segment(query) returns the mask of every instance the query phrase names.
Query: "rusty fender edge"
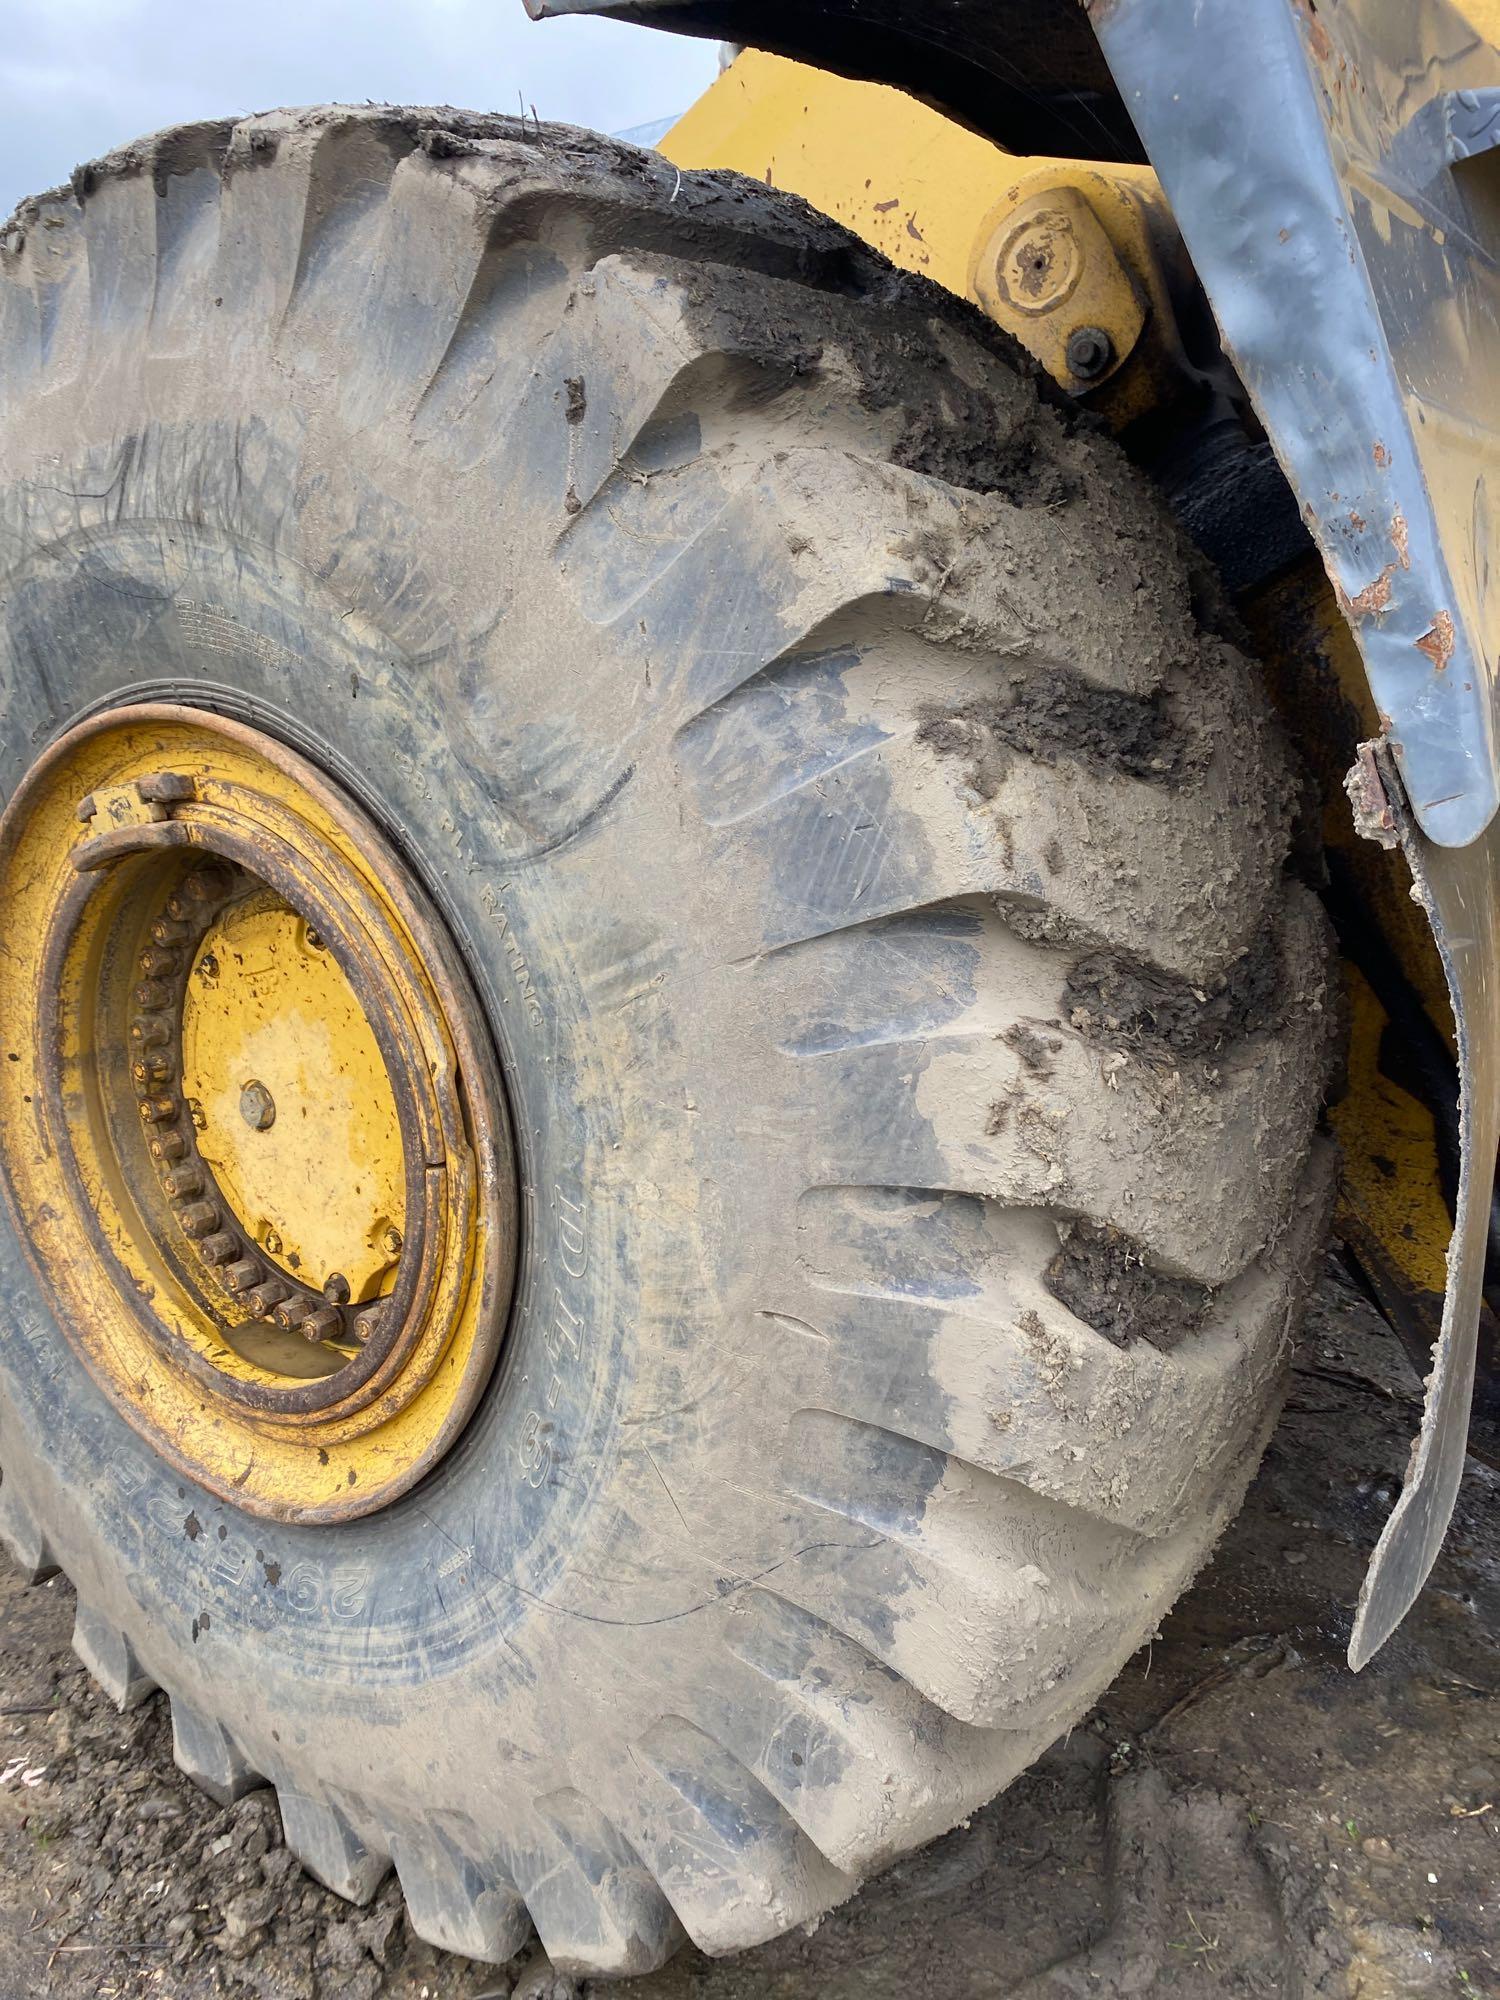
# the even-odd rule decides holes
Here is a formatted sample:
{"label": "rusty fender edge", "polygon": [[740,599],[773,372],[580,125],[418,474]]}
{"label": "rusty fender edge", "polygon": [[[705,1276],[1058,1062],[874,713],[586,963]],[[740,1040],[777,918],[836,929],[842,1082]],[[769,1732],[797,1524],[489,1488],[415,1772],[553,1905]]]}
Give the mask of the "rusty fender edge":
{"label": "rusty fender edge", "polygon": [[1500,956],[1497,951],[1496,807],[1500,792],[1492,718],[1500,649],[1500,595],[1483,588],[1493,536],[1484,462],[1495,454],[1495,382],[1500,379],[1500,234],[1473,176],[1500,137],[1500,56],[1449,0],[1087,0],[1100,45],[1165,190],[1222,334],[1301,507],[1358,643],[1384,732],[1378,758],[1361,760],[1365,787],[1378,778],[1385,796],[1361,829],[1399,839],[1442,957],[1457,1027],[1461,1131],[1460,1178],[1442,1321],[1408,1478],[1364,1579],[1348,1655],[1356,1670],[1371,1658],[1413,1604],[1440,1551],[1464,1466],[1500,1114]]}
{"label": "rusty fender edge", "polygon": [[1385,744],[1365,744],[1348,784],[1357,826],[1385,845],[1400,844],[1438,943],[1456,1020],[1460,1084],[1461,1166],[1440,1333],[1434,1349],[1423,1416],[1403,1489],[1378,1543],[1361,1589],[1348,1656],[1357,1671],[1379,1650],[1415,1601],[1439,1553],[1463,1474],[1474,1383],[1496,1151],[1500,1138],[1500,993],[1496,990],[1497,930],[1500,926],[1500,867],[1494,827],[1465,849],[1442,848],[1424,838],[1412,820]]}

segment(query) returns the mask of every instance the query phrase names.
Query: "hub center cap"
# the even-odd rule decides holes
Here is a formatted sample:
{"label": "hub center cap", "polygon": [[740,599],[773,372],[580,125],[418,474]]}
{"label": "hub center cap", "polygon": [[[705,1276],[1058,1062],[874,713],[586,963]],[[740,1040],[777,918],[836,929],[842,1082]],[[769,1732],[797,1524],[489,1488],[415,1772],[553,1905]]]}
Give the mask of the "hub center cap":
{"label": "hub center cap", "polygon": [[189,709],[112,710],[63,737],[27,775],[0,824],[0,891],[17,945],[0,967],[0,1166],[23,1231],[73,1344],[128,1419],[185,1472],[239,1504],[283,1519],[332,1519],[374,1510],[418,1480],[455,1438],[494,1367],[514,1273],[515,1185],[502,1091],[482,1018],[451,944],[415,884],[370,821],[308,764],[255,730]]}

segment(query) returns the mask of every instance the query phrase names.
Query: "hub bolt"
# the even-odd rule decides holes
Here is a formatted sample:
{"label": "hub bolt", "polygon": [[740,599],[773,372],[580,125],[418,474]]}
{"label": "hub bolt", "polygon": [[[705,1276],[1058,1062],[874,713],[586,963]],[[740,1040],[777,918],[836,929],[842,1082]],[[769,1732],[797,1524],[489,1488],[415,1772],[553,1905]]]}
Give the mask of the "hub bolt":
{"label": "hub bolt", "polygon": [[302,1321],[300,1330],[304,1338],[311,1342],[319,1342],[340,1331],[342,1327],[342,1315],[336,1306],[330,1304],[315,1309]]}
{"label": "hub bolt", "polygon": [[256,1286],[264,1274],[262,1268],[257,1261],[251,1258],[244,1258],[231,1263],[221,1272],[228,1289],[237,1294],[249,1291]]}
{"label": "hub bolt", "polygon": [[152,1158],[158,1162],[180,1160],[186,1152],[186,1140],[181,1132],[168,1130],[152,1136],[149,1148]]}
{"label": "hub bolt", "polygon": [[346,1304],[350,1297],[350,1285],[342,1273],[334,1272],[328,1277],[323,1287],[324,1297],[334,1306]]}
{"label": "hub bolt", "polygon": [[1079,381],[1090,381],[1103,374],[1112,362],[1114,355],[1113,343],[1108,332],[1096,326],[1083,326],[1075,329],[1069,336],[1066,347],[1066,359],[1069,370]]}
{"label": "hub bolt", "polygon": [[[187,877],[183,886],[187,897],[201,905],[219,900],[226,894],[230,885],[230,877],[224,868],[214,865],[206,865]],[[171,915],[177,915],[169,900],[168,910]]]}
{"label": "hub bolt", "polygon": [[173,1096],[165,1095],[142,1100],[139,1107],[141,1119],[148,1123],[169,1123],[175,1121],[181,1108]]}
{"label": "hub bolt", "polygon": [[257,1080],[252,1080],[242,1088],[239,1107],[242,1118],[254,1131],[266,1131],[274,1122],[277,1113],[274,1100],[265,1085]]}
{"label": "hub bolt", "polygon": [[238,1237],[232,1231],[222,1230],[205,1236],[199,1243],[199,1255],[204,1263],[213,1266],[220,1266],[230,1261],[241,1248]]}
{"label": "hub bolt", "polygon": [[207,1201],[194,1201],[184,1206],[179,1212],[179,1222],[188,1236],[195,1239],[204,1237],[219,1227],[222,1219],[220,1210],[214,1203]]}

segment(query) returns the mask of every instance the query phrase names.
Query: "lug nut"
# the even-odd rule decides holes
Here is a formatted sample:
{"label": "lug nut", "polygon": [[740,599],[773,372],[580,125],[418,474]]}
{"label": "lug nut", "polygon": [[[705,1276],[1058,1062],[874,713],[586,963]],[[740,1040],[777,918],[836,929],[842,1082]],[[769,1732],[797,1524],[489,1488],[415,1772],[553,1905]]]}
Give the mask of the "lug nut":
{"label": "lug nut", "polygon": [[146,948],[140,955],[140,969],[146,977],[153,980],[169,977],[177,972],[179,960],[176,952],[156,946]]}
{"label": "lug nut", "polygon": [[222,1219],[221,1211],[213,1202],[200,1200],[189,1203],[178,1211],[179,1222],[189,1237],[196,1239],[205,1237],[220,1226]]}
{"label": "lug nut", "polygon": [[153,1058],[139,1058],[131,1066],[132,1079],[139,1089],[168,1085],[172,1080],[172,1065],[165,1056],[160,1055]]}
{"label": "lug nut", "polygon": [[287,1331],[297,1331],[313,1309],[308,1301],[300,1295],[295,1295],[278,1302],[274,1307],[271,1316],[277,1326]]}
{"label": "lug nut", "polygon": [[175,1120],[179,1113],[180,1107],[175,1097],[166,1095],[148,1098],[141,1101],[139,1108],[141,1118],[148,1123],[169,1123]]}
{"label": "lug nut", "polygon": [[289,1296],[289,1288],[276,1278],[267,1278],[246,1296],[243,1302],[250,1313],[257,1318],[271,1317],[274,1309]]}
{"label": "lug nut", "polygon": [[[187,897],[201,906],[219,899],[226,894],[230,885],[229,873],[221,866],[209,865],[199,869],[187,877],[183,886]],[[168,907],[170,913],[171,905],[169,900]]]}
{"label": "lug nut", "polygon": [[150,936],[157,945],[165,946],[181,942],[187,934],[188,927],[186,923],[173,920],[170,916],[163,916],[154,920],[150,926]]}
{"label": "lug nut", "polygon": [[158,1017],[147,1016],[133,1021],[130,1030],[130,1038],[133,1044],[142,1048],[159,1047],[170,1040],[170,1023]]}
{"label": "lug nut", "polygon": [[181,1160],[187,1149],[185,1137],[178,1131],[167,1130],[153,1135],[149,1148],[152,1158],[159,1162]]}
{"label": "lug nut", "polygon": [[242,1088],[239,1104],[240,1113],[246,1124],[256,1131],[266,1131],[275,1122],[276,1106],[270,1092],[264,1084],[253,1079]]}
{"label": "lug nut", "polygon": [[167,1008],[172,997],[170,988],[158,980],[152,979],[137,986],[134,992],[135,1004],[145,1012],[155,1012]]}
{"label": "lug nut", "polygon": [[198,1245],[199,1256],[204,1263],[213,1266],[219,1266],[229,1262],[241,1248],[239,1239],[232,1231],[223,1230],[204,1236]]}
{"label": "lug nut", "polygon": [[314,1343],[319,1342],[342,1330],[343,1318],[337,1307],[330,1304],[314,1309],[303,1320],[299,1329],[305,1339]]}
{"label": "lug nut", "polygon": [[178,1201],[201,1195],[205,1184],[203,1174],[198,1167],[190,1165],[170,1172],[163,1177],[163,1189],[171,1200]]}
{"label": "lug nut", "polygon": [[257,1284],[263,1275],[262,1266],[253,1258],[244,1258],[231,1263],[223,1270],[221,1274],[228,1288],[236,1294],[248,1291]]}

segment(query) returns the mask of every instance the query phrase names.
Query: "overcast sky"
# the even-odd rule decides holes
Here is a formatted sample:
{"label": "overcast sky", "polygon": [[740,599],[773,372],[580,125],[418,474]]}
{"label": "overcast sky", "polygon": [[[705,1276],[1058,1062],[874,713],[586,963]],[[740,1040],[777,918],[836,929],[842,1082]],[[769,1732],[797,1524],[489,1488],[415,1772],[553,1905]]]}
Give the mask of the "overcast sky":
{"label": "overcast sky", "polygon": [[714,43],[583,19],[530,23],[520,0],[0,0],[0,221],[23,196],[61,183],[77,164],[154,129],[199,118],[332,101],[399,101],[509,112],[534,104],[539,115],[616,131],[680,112],[716,73]]}

